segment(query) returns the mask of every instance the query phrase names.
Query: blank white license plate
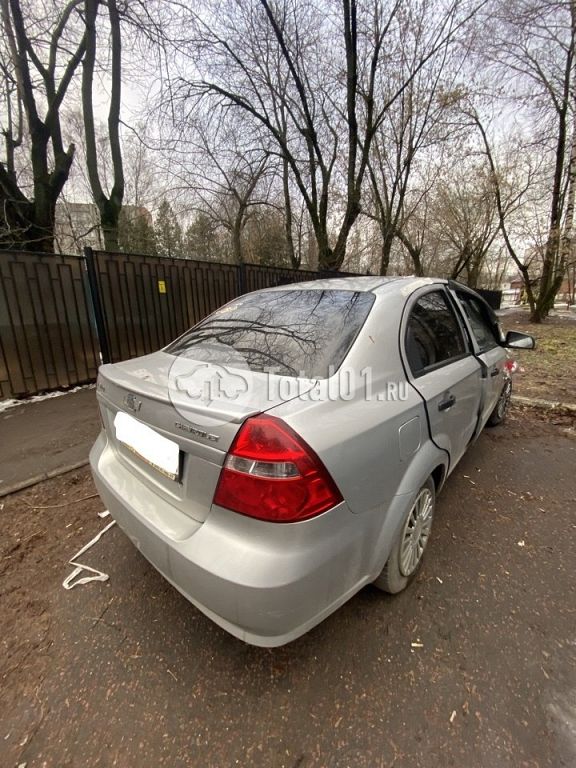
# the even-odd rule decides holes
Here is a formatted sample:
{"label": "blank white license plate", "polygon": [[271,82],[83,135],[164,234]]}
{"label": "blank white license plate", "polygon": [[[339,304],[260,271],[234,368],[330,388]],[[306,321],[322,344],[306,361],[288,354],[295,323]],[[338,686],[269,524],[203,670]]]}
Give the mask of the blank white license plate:
{"label": "blank white license plate", "polygon": [[174,480],[178,479],[180,459],[178,444],[164,437],[146,425],[127,414],[119,411],[116,415],[114,421],[115,431],[117,440],[122,443],[140,458],[149,464],[162,474]]}

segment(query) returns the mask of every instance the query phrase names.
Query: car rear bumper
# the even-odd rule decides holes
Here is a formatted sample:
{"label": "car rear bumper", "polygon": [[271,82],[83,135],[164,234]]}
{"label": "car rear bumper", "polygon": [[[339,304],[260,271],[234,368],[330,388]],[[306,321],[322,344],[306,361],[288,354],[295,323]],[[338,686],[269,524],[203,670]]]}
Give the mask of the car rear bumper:
{"label": "car rear bumper", "polygon": [[119,461],[102,432],[91,452],[90,459],[96,487],[112,516],[140,551],[171,584],[218,625],[245,642],[266,647],[280,646],[303,634],[333,611],[375,576],[368,571],[375,534],[370,514],[361,522],[344,503],[315,519],[293,524],[273,524],[253,519],[213,506],[205,522],[197,522],[156,494]]}

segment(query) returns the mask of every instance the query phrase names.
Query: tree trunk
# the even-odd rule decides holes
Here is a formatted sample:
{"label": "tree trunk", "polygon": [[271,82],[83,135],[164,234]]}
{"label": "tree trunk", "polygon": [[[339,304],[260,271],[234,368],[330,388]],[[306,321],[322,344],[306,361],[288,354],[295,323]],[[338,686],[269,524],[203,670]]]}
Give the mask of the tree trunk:
{"label": "tree trunk", "polygon": [[318,266],[318,270],[330,272],[337,271],[338,267],[336,265],[333,251],[329,244],[328,234],[324,223],[322,222],[314,225],[314,232],[317,246]]}
{"label": "tree trunk", "polygon": [[466,267],[467,269],[467,286],[475,290],[477,288],[483,263],[484,263],[485,253],[481,248],[477,248],[476,253],[473,254]]}
{"label": "tree trunk", "polygon": [[53,252],[54,248],[55,210],[56,201],[52,194],[48,164],[47,149],[49,137],[44,125],[36,125],[30,132],[30,136],[32,145],[31,152],[32,167],[34,180],[33,184],[34,194],[33,210],[27,237],[27,246],[30,250],[44,252]]}
{"label": "tree trunk", "polygon": [[299,269],[300,265],[300,259],[295,250],[292,230],[293,226],[292,206],[289,183],[289,167],[287,159],[283,157],[283,188],[285,208],[285,223],[286,245],[287,251],[292,269]]}
{"label": "tree trunk", "polygon": [[391,252],[394,236],[393,232],[391,231],[391,227],[385,225],[381,227],[382,241],[381,245],[380,264],[380,275],[386,276],[389,268]]}
{"label": "tree trunk", "polygon": [[[531,318],[532,322],[539,323],[546,318],[553,306],[555,296],[563,278],[558,282],[556,271],[558,265],[560,242],[560,231],[561,201],[564,169],[565,165],[565,153],[567,110],[567,106],[559,112],[559,126],[555,160],[555,166],[550,215],[549,231],[545,249],[543,268],[539,284],[539,289],[535,307]],[[574,148],[573,140],[570,163],[571,167]]]}
{"label": "tree trunk", "polygon": [[547,244],[547,253],[550,246],[551,251],[546,257],[538,296],[531,317],[531,321],[538,323],[545,319],[554,306],[555,299],[564,279],[567,264],[571,256],[573,240],[573,231],[576,191],[576,121],[573,128],[570,156],[568,170],[568,178],[564,227],[561,239],[559,226],[557,225]]}
{"label": "tree trunk", "polygon": [[471,258],[471,254],[469,242],[465,242],[450,273],[450,280],[458,280],[462,272],[468,265]]}
{"label": "tree trunk", "polygon": [[413,262],[414,268],[414,272],[415,276],[420,277],[424,276],[424,272],[423,267],[421,260],[421,248],[415,248],[410,254]]}
{"label": "tree trunk", "polygon": [[120,245],[119,238],[121,206],[117,206],[112,201],[106,200],[101,202],[99,207],[100,217],[100,221],[103,235],[105,251],[116,253],[120,252]]}
{"label": "tree trunk", "polygon": [[568,286],[568,293],[569,297],[568,302],[570,306],[574,305],[576,301],[576,265],[573,265],[568,268],[567,272]]}
{"label": "tree trunk", "polygon": [[541,276],[539,282],[539,288],[534,307],[530,318],[532,323],[541,323],[548,315],[554,304],[554,299],[562,281],[562,275],[559,281],[555,277],[555,267],[558,257],[558,251],[560,243],[560,238],[559,227],[555,225],[553,230],[550,233],[547,242],[543,267]]}
{"label": "tree trunk", "polygon": [[93,198],[99,212],[106,251],[119,252],[119,225],[124,193],[124,179],[119,130],[121,97],[121,41],[119,16],[115,0],[108,0],[108,6],[111,34],[111,96],[108,120],[108,135],[111,151],[114,181],[109,197],[105,193],[100,180],[98,165],[98,156],[92,94],[97,45],[96,24],[99,5],[99,0],[85,0],[86,52],[83,65],[81,93],[86,144],[86,164]]}
{"label": "tree trunk", "polygon": [[[359,198],[355,193],[349,200],[342,225],[340,229],[335,247],[330,252],[327,263],[327,269],[337,272],[342,265],[346,256],[346,249],[348,238],[361,210]],[[324,224],[324,229],[327,230],[327,220]]]}
{"label": "tree trunk", "polygon": [[18,238],[27,250],[52,253],[54,248],[55,208],[60,189],[55,190],[48,164],[48,143],[50,139],[49,131],[41,120],[34,116],[29,117],[30,155],[33,178],[33,200],[27,201],[18,199],[18,204],[24,203],[18,212],[18,217],[23,219],[23,225]]}
{"label": "tree trunk", "polygon": [[239,265],[243,263],[242,242],[242,232],[244,220],[244,210],[240,208],[234,220],[231,232],[231,238],[234,263]]}
{"label": "tree trunk", "polygon": [[421,259],[421,255],[423,248],[422,244],[418,245],[413,243],[405,234],[402,229],[397,229],[397,236],[408,252],[413,264],[415,276],[420,277],[424,276],[424,271]]}
{"label": "tree trunk", "polygon": [[105,216],[106,222],[102,222],[105,242],[107,250],[118,250],[119,230],[119,224],[123,201],[125,184],[120,136],[120,119],[122,79],[121,74],[122,50],[121,40],[120,21],[116,0],[108,0],[108,6],[111,35],[111,98],[108,119],[108,132],[112,161],[114,181],[110,195]]}

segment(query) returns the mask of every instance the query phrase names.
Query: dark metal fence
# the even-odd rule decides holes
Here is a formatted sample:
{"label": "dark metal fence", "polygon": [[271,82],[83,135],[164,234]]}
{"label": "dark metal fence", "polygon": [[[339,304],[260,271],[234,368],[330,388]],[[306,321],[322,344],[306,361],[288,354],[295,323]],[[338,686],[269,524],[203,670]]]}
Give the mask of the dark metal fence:
{"label": "dark metal fence", "polygon": [[[155,351],[168,343],[224,303],[249,291],[323,277],[327,273],[246,264],[240,265],[87,250],[83,257],[0,251],[0,398],[27,395],[93,381],[96,377],[99,362],[115,362]],[[493,307],[498,301],[498,296],[489,296]]]}
{"label": "dark metal fence", "polygon": [[103,339],[102,350],[104,360],[113,362],[145,354],[161,348],[223,303],[238,295],[236,267],[232,265],[179,259],[87,250],[86,255],[90,275],[92,261],[96,292],[101,306],[101,325],[99,336]]}
{"label": "dark metal fence", "polygon": [[95,283],[93,295],[104,361],[113,362],[149,353],[162,347],[223,304],[244,293],[263,288],[321,277],[324,273],[245,264],[240,265],[99,251],[86,250],[88,273]]}
{"label": "dark metal fence", "polygon": [[[250,264],[246,264],[241,267],[241,271],[239,275],[239,285],[242,293],[303,281],[319,279],[328,276],[326,272],[303,270],[295,270],[287,268],[262,266]],[[338,272],[338,276],[350,276],[352,273]]]}
{"label": "dark metal fence", "polygon": [[99,350],[86,289],[84,263],[81,257],[19,252],[0,252],[0,398],[31,394],[95,380],[99,361]]}
{"label": "dark metal fence", "polygon": [[502,291],[498,290],[476,289],[476,290],[485,300],[494,310],[500,309],[502,300]]}
{"label": "dark metal fence", "polygon": [[248,291],[320,277],[324,273],[251,265],[240,265],[87,250],[82,257],[76,256],[0,251],[0,398],[28,395],[95,381],[99,362],[114,362],[149,353],[162,347],[224,303]]}

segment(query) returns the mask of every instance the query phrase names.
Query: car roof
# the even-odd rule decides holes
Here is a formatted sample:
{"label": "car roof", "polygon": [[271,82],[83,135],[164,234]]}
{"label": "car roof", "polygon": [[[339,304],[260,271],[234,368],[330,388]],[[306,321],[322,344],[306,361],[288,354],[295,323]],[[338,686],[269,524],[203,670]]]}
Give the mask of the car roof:
{"label": "car roof", "polygon": [[392,276],[388,277],[376,276],[357,276],[347,277],[326,278],[277,286],[265,290],[347,290],[361,292],[372,292],[377,294],[403,292],[406,296],[421,286],[438,283],[446,283],[446,280],[439,278],[428,278],[412,276]]}

